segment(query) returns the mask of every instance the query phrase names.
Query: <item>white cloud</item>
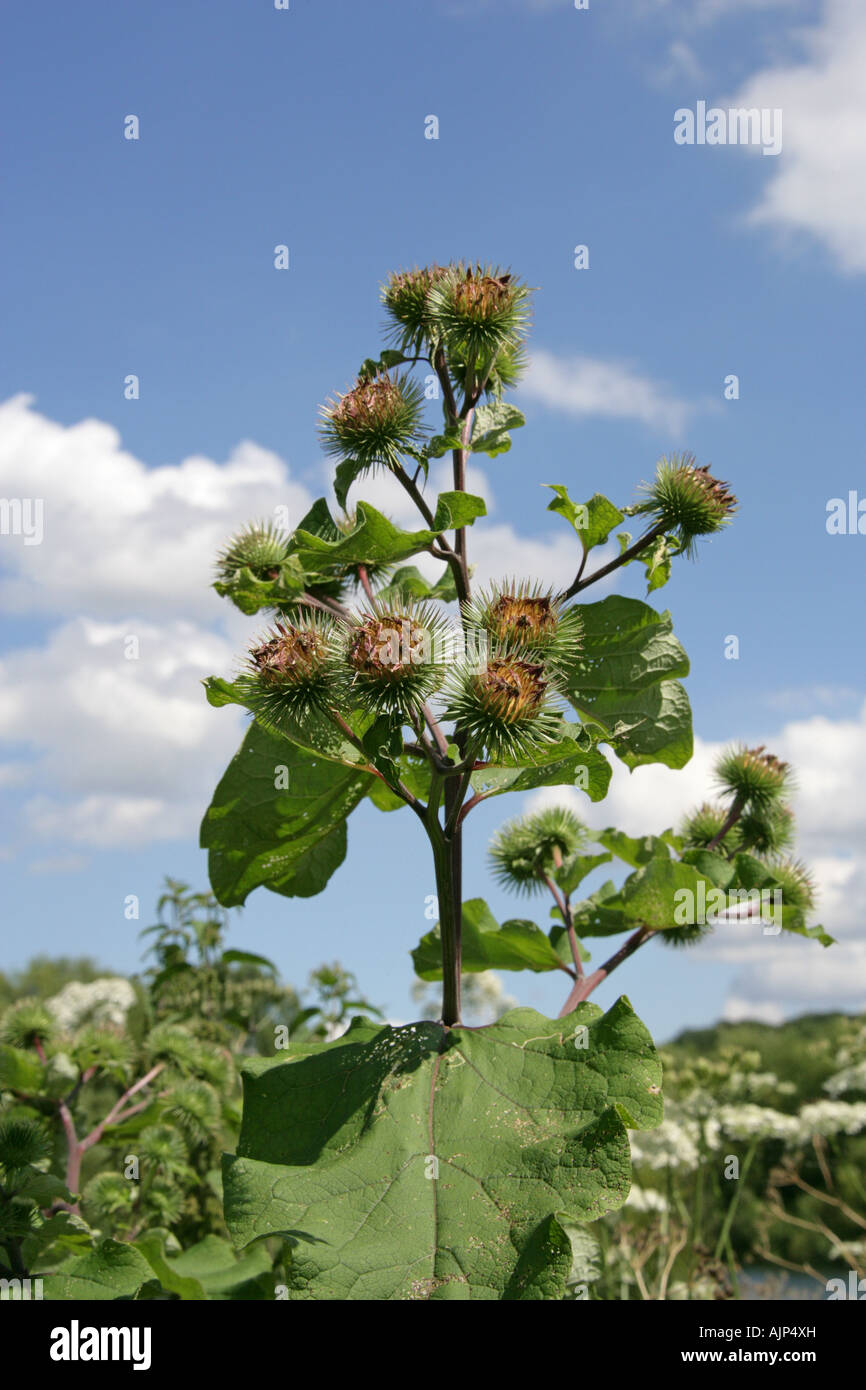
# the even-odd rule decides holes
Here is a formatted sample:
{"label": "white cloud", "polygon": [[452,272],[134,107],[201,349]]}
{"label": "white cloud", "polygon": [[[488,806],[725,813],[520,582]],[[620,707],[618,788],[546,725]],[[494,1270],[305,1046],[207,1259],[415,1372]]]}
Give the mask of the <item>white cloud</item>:
{"label": "white cloud", "polygon": [[526,375],[519,387],[522,393],[550,407],[578,417],[596,416],[634,421],[680,436],[696,406],[675,395],[665,386],[642,374],[628,363],[610,360],[602,360],[580,355],[563,359],[543,350],[535,350],[532,355]]}
{"label": "white cloud", "polygon": [[849,273],[866,273],[866,82],[866,8],[861,0],[825,0],[821,24],[802,33],[808,60],[797,64],[768,67],[754,74],[726,105],[783,110],[783,151],[777,159],[761,161],[773,165],[761,199],[749,215],[750,224],[772,228],[784,234],[806,233],[825,246],[840,269]]}
{"label": "white cloud", "polygon": [[286,506],[290,518],[298,522],[313,500],[307,488],[292,480],[287,464],[275,454],[247,441],[239,445],[223,465],[198,455],[177,464],[150,469],[122,448],[119,434],[112,426],[94,419],[63,427],[32,409],[32,397],[20,395],[0,404],[0,497],[43,499],[45,537],[40,545],[25,545],[23,536],[0,537],[5,570],[0,579],[0,603],[18,613],[75,614],[84,611],[94,617],[171,615],[180,609],[187,616],[213,620],[219,613],[220,601],[212,590],[214,558],[223,542],[240,524],[260,516],[271,517],[276,506]]}
{"label": "white cloud", "polygon": [[34,860],[27,865],[27,872],[34,875],[62,874],[79,872],[88,867],[89,860],[82,854],[66,853]]}
{"label": "white cloud", "polygon": [[778,1004],[767,1001],[759,1004],[731,993],[727,998],[723,1012],[723,1017],[727,1022],[753,1021],[762,1022],[773,1025],[780,1023],[784,1020],[784,1009]]}
{"label": "white cloud", "polygon": [[[237,710],[214,710],[206,701],[200,682],[207,673],[232,673],[235,648],[222,637],[181,621],[159,625],[136,622],[109,624],[76,618],[55,631],[42,647],[7,653],[0,664],[0,719],[5,739],[30,745],[33,792],[21,805],[22,827],[28,838],[58,844],[119,845],[193,834],[216,779],[240,739],[241,716]],[[139,639],[139,659],[125,659],[125,640],[132,633]]]}
{"label": "white cloud", "polygon": [[665,64],[655,72],[654,79],[657,84],[666,85],[674,81],[700,81],[704,75],[704,69],[694,49],[682,39],[676,39],[669,44]]}
{"label": "white cloud", "polygon": [[[814,872],[818,893],[816,917],[838,941],[830,949],[787,933],[765,935],[759,923],[729,922],[696,948],[695,959],[710,959],[739,968],[731,986],[728,1017],[772,1018],[778,1010],[861,1006],[866,982],[866,949],[863,904],[866,899],[866,702],[856,718],[833,720],[822,717],[791,721],[758,739],[793,766],[798,783],[793,798],[798,834],[796,852]],[[632,774],[614,758],[610,795],[597,805],[572,788],[544,788],[527,799],[528,809],[555,803],[570,805],[587,824],[596,829],[612,824],[630,834],[653,833],[679,823],[685,812],[712,796],[712,766],[723,746],[696,739],[694,759],[680,772],[657,766],[640,767]]]}

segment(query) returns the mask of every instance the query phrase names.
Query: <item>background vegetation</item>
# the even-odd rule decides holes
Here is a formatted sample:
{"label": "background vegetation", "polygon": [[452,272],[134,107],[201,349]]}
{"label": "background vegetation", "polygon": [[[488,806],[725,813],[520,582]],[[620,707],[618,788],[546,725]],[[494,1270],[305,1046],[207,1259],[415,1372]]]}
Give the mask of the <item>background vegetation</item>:
{"label": "background vegetation", "polygon": [[[228,914],[210,897],[169,879],[154,925],[144,931],[145,969],[131,980],[105,972],[87,958],[34,959],[22,973],[0,977],[0,1257],[3,1278],[42,1277],[46,1297],[271,1299],[278,1296],[290,1250],[274,1238],[235,1253],[222,1218],[219,1154],[235,1149],[240,1121],[239,1062],[247,1055],[272,1055],[291,1042],[337,1037],[354,1014],[382,1017],[338,964],[322,965],[303,990],[283,983],[265,958],[224,947]],[[777,1026],[748,1022],[686,1032],[664,1048],[666,1113],[659,1129],[631,1134],[636,1176],[625,1208],[570,1232],[575,1252],[569,1296],[606,1299],[825,1296],[826,1278],[853,1269],[863,1278],[866,1254],[866,1017],[810,1015]],[[512,1005],[496,974],[467,976],[466,1004],[478,1021],[490,1021]],[[98,1242],[102,1250],[97,1285],[91,1258]],[[419,983],[419,1014],[432,1007]]]}

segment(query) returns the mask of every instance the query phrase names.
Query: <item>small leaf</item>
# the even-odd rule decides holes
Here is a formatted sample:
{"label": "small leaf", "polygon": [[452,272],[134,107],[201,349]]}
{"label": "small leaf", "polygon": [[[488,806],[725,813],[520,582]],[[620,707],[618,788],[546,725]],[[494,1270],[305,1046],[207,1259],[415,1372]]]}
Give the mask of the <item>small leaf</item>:
{"label": "small leaf", "polygon": [[575,504],[571,499],[565,486],[556,484],[545,484],[556,493],[555,499],[549,504],[547,509],[564,516],[576,531],[586,554],[597,545],[606,542],[610,533],[623,519],[623,513],[608,499],[598,492],[585,504]]}
{"label": "small leaf", "polygon": [[150,1264],[134,1246],[105,1238],[95,1249],[69,1261],[57,1273],[44,1276],[44,1297],[49,1300],[76,1301],[101,1301],[132,1298],[145,1283],[153,1278],[153,1270]]}
{"label": "small leaf", "polygon": [[[537,973],[562,968],[560,957],[553,949],[547,935],[533,922],[521,919],[512,919],[499,926],[484,899],[478,898],[464,902],[462,913],[462,970],[467,973],[477,973],[492,969],[517,971],[527,969]],[[412,954],[414,971],[421,979],[432,981],[442,979],[440,927],[436,927],[424,935]]]}
{"label": "small leaf", "polygon": [[670,856],[667,844],[659,837],[649,835],[641,838],[633,838],[614,828],[610,827],[594,835],[599,843],[632,867],[639,867],[658,857],[669,860]]}
{"label": "small leaf", "polygon": [[179,1255],[169,1259],[168,1264],[176,1273],[199,1283],[208,1298],[226,1294],[271,1271],[271,1260],[265,1246],[261,1243],[253,1245],[239,1257],[229,1242],[211,1233]]}
{"label": "small leaf", "polygon": [[645,566],[647,573],[647,592],[651,592],[663,586],[670,579],[672,559],[672,551],[667,535],[661,535],[638,557]]}
{"label": "small leaf", "polygon": [[479,406],[475,413],[470,446],[472,452],[485,454],[494,457],[509,450],[512,444],[508,430],[524,426],[525,418],[521,411],[514,406],[501,400],[496,400],[488,404]]}
{"label": "small leaf", "polygon": [[560,868],[555,870],[552,875],[554,880],[566,896],[570,896],[583,880],[596,868],[606,862],[610,862],[612,855],[608,853],[587,855],[575,854],[566,859]]}
{"label": "small leaf", "polygon": [[457,601],[456,585],[453,572],[450,566],[446,566],[440,578],[432,586],[414,565],[399,568],[394,574],[389,584],[378,591],[377,595],[383,602],[388,602],[400,596],[421,599],[433,599],[445,602]]}
{"label": "small leaf", "polygon": [[184,1276],[166,1259],[164,1251],[164,1237],[153,1231],[145,1233],[134,1242],[134,1247],[144,1256],[165,1291],[176,1294],[181,1301],[203,1301],[207,1298],[203,1287],[197,1279]]}
{"label": "small leaf", "polygon": [[230,949],[223,952],[220,958],[221,964],[230,964],[234,963],[256,965],[264,968],[276,974],[278,969],[273,962],[263,956],[253,953],[234,949]]}
{"label": "small leaf", "polygon": [[350,564],[393,563],[428,548],[433,541],[446,530],[463,528],[487,513],[483,499],[460,490],[439,494],[431,529],[405,533],[396,527],[381,513],[367,503],[359,501],[356,510],[356,526],[351,532],[333,540],[300,528],[294,534],[292,543],[305,569],[316,572]]}

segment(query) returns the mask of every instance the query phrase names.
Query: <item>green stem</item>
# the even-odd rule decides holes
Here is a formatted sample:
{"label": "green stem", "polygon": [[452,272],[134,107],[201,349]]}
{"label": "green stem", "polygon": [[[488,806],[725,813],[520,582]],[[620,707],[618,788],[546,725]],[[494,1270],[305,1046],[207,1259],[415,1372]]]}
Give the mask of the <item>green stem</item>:
{"label": "green stem", "polygon": [[577,577],[570,587],[560,595],[561,600],[565,601],[635,558],[666,530],[666,523],[659,522],[636,541],[625,551],[614,559],[591,574],[586,579],[581,579],[586,557],[585,552]]}
{"label": "green stem", "polygon": [[743,1190],[746,1177],[756,1152],[759,1141],[756,1137],[750,1145],[737,1179],[737,1185],[727,1210],[715,1250],[715,1258],[719,1260],[726,1245],[730,1246],[730,1231]]}
{"label": "green stem", "polygon": [[723,841],[730,830],[739,819],[745,806],[746,797],[737,794],[732,803],[728,813],[720,829],[706,847],[708,851],[712,851]]}
{"label": "green stem", "polygon": [[[443,1004],[442,1021],[449,1027],[461,1022],[460,986],[461,982],[462,876],[462,837],[459,830],[447,836],[437,824],[428,826],[433,850],[439,914],[443,975]],[[448,779],[444,786],[444,809],[447,822],[457,801],[458,790],[453,779]]]}

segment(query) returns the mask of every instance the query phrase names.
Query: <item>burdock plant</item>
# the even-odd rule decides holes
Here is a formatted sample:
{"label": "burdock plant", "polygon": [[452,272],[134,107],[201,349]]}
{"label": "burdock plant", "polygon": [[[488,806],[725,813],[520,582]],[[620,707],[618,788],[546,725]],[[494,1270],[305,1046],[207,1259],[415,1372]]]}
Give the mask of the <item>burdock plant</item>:
{"label": "burdock plant", "polygon": [[[654,762],[680,769],[692,754],[691,713],[681,680],[689,666],[667,613],[618,594],[588,605],[581,597],[597,580],[638,562],[652,591],[666,583],[674,561],[726,526],[737,504],[728,487],[687,454],[662,461],[635,501],[622,508],[597,492],[580,504],[558,483],[548,507],[572,529],[575,578],[559,589],[507,572],[487,587],[473,586],[468,537],[486,511],[484,499],[466,490],[471,455],[499,456],[525,419],[504,396],[523,368],[531,291],[503,267],[463,262],[396,272],[381,289],[391,346],[361,364],[351,388],[322,408],[322,443],[335,462],[334,505],[321,497],[286,537],[262,524],[242,530],[220,555],[216,587],[246,613],[269,613],[269,626],[252,634],[236,681],[206,681],[211,704],[242,704],[254,717],[201,827],[214,893],[224,906],[239,905],[259,885],[290,898],[320,893],[346,855],[346,819],[366,797],[383,813],[409,807],[432,852],[440,920],[412,953],[418,976],[442,981],[441,1020],[396,1029],[357,1019],[344,1038],[249,1063],[239,1153],[225,1161],[226,1218],[238,1244],[287,1231],[287,1289],[295,1298],[561,1298],[573,1262],[567,1226],[620,1206],[631,1181],[627,1127],[651,1127],[661,1118],[660,1073],[648,1034],[623,998],[605,1014],[583,1000],[613,966],[587,974],[585,938],[628,933],[622,960],[650,938],[701,926],[676,919],[677,893],[743,881],[794,886],[786,927],[803,932],[809,881],[779,854],[787,845],[786,770],[761,750],[735,750],[718,772],[727,801],[696,814],[689,829],[634,840],[614,830],[590,835],[574,810],[550,808],[504,828],[491,849],[494,872],[509,887],[552,895],[553,928],[522,919],[498,924],[482,899],[462,902],[463,835],[474,807],[505,792],[564,786],[593,802],[606,796],[613,756],[632,768]],[[569,991],[559,1022],[519,1008],[488,1029],[467,1029],[461,1023],[461,975],[492,967],[565,972]],[[387,474],[418,510],[417,528],[405,531],[363,499],[347,510],[349,491],[373,473]],[[577,885],[616,854],[634,872],[574,903]],[[450,455],[452,486],[431,496],[429,464]],[[376,947],[379,924],[359,919],[357,927]],[[644,526],[637,538],[619,529],[628,514]]]}

